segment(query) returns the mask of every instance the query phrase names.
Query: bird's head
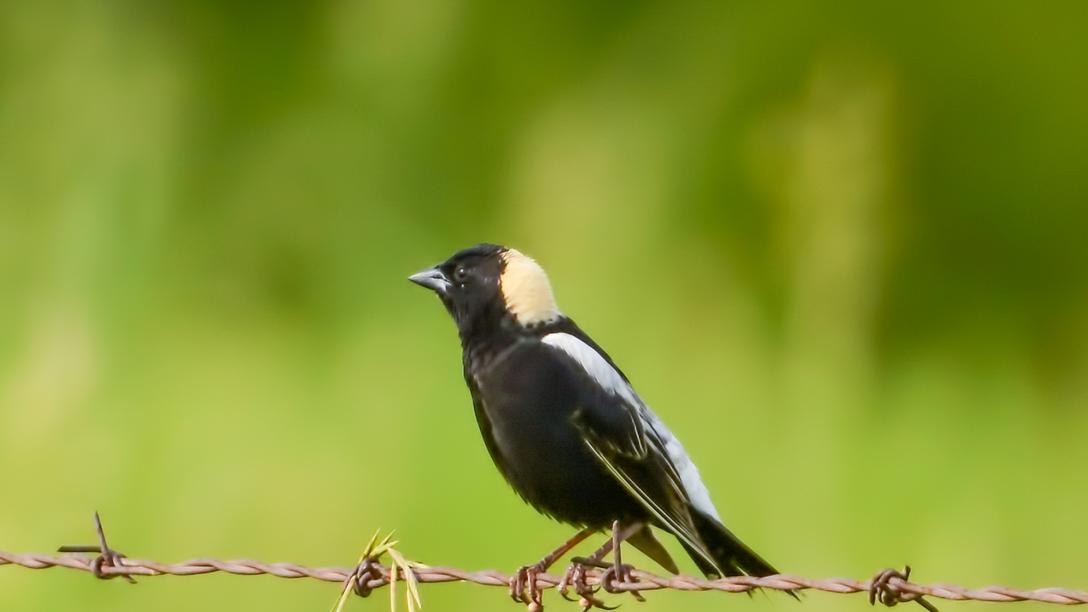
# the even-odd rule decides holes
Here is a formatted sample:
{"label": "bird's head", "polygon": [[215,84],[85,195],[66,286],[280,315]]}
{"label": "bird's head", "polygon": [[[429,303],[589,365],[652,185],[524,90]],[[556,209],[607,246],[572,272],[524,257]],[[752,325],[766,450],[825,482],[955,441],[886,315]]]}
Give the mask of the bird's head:
{"label": "bird's head", "polygon": [[514,249],[491,244],[481,244],[457,252],[444,262],[409,277],[412,282],[432,290],[438,295],[463,334],[484,325],[497,324],[503,320],[512,321],[523,327],[529,327],[554,321],[562,316],[557,307],[548,277],[540,266],[534,260]]}

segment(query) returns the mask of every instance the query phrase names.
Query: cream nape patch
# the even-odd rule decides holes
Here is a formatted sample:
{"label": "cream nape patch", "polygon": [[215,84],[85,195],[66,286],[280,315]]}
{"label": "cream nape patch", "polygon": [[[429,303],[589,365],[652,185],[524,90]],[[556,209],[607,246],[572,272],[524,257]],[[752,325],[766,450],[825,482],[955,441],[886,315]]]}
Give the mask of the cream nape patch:
{"label": "cream nape patch", "polygon": [[554,321],[562,315],[557,306],[549,279],[540,265],[531,258],[514,249],[510,249],[503,253],[504,269],[500,278],[500,286],[507,309],[521,325],[530,325]]}

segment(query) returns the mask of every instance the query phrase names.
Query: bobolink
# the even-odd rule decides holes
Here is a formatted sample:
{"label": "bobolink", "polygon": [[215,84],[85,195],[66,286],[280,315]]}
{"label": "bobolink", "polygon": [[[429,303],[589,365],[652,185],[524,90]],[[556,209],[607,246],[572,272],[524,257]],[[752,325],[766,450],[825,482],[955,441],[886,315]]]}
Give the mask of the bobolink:
{"label": "bobolink", "polygon": [[[623,540],[629,542],[673,574],[678,567],[652,533],[651,525],[674,535],[706,576],[770,575],[778,572],[736,537],[722,523],[696,467],[676,437],[644,403],[609,355],[558,308],[546,272],[532,259],[511,248],[484,244],[460,251],[442,263],[409,277],[411,281],[436,292],[456,323],[463,350],[463,372],[472,397],[478,424],[492,459],[514,490],[538,511],[583,530],[538,563],[520,569],[510,585],[515,600],[542,605],[534,577],[591,534],[611,527],[613,537],[590,558],[577,560],[566,576],[588,604],[601,604],[584,585],[584,565],[597,563]],[[624,579],[627,571],[616,554],[613,578]]]}

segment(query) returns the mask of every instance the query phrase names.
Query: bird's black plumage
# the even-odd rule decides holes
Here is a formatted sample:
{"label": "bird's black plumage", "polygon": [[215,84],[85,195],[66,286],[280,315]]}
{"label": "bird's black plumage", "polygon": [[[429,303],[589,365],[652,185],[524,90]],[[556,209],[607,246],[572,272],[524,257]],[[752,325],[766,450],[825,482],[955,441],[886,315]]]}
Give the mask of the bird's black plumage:
{"label": "bird's black plumage", "polygon": [[[436,292],[456,322],[462,344],[464,373],[484,441],[497,467],[519,495],[540,512],[579,527],[606,528],[615,522],[652,525],[675,535],[705,575],[769,575],[777,572],[722,525],[703,483],[681,444],[641,400],[608,354],[556,307],[546,275],[535,262],[513,249],[487,244],[462,250],[444,262],[410,279]],[[677,568],[646,527],[629,540],[672,572]]]}

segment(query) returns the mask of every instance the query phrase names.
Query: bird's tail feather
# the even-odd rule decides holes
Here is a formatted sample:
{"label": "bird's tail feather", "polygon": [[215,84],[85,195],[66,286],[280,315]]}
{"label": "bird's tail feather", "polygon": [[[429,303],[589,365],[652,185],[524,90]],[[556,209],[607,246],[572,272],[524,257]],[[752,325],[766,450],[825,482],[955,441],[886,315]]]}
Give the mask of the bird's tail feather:
{"label": "bird's tail feather", "polygon": [[[712,566],[699,555],[690,550],[688,552],[706,575],[714,576],[721,575],[724,571],[724,576],[746,575],[760,577],[779,573],[776,569],[741,541],[720,522],[692,507],[691,512],[693,524],[700,538],[718,567]],[[786,592],[796,599],[798,595],[792,591]]]}
{"label": "bird's tail feather", "polygon": [[669,572],[673,574],[677,574],[679,570],[676,564],[662,544],[655,538],[649,526],[647,525],[627,539],[627,542],[631,544]]}
{"label": "bird's tail feather", "polygon": [[[741,541],[717,520],[693,508],[691,514],[696,531],[721,570],[728,576],[735,575],[765,576],[778,573],[776,569]],[[710,567],[701,568],[707,573],[719,573]]]}

